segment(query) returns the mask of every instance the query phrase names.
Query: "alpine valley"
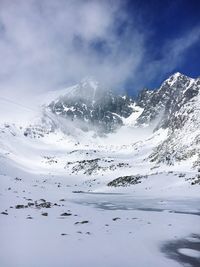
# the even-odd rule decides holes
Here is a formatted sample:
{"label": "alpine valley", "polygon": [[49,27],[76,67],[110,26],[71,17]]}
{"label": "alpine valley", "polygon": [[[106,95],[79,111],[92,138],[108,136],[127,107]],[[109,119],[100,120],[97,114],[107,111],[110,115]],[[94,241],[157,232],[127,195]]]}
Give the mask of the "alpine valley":
{"label": "alpine valley", "polygon": [[14,116],[1,118],[0,135],[0,267],[77,267],[81,266],[112,267],[159,267],[200,266],[200,78],[194,79],[179,73],[175,73],[162,83],[160,88],[152,90],[144,89],[135,98],[108,89],[92,78],[86,78],[76,85],[65,89],[53,91],[39,97],[40,106],[36,105],[32,113],[32,108],[1,98],[1,109],[12,110],[13,114],[23,114],[27,118],[22,121]]}

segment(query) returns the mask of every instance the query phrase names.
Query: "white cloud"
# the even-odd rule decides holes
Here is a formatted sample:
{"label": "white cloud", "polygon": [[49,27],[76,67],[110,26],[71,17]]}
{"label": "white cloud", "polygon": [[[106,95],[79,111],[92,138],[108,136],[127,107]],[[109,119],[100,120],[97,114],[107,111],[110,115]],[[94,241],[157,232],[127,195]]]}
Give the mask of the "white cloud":
{"label": "white cloud", "polygon": [[[0,89],[8,91],[12,94],[22,92],[39,92],[43,90],[55,89],[79,80],[88,75],[94,76],[108,86],[122,85],[141,61],[143,45],[143,35],[137,31],[129,28],[127,23],[121,38],[118,38],[118,26],[122,20],[127,22],[127,18],[120,1],[103,1],[59,0],[61,1],[45,0],[20,0],[18,1],[13,0],[9,1],[0,1],[0,53],[1,57],[0,74]],[[94,47],[94,43],[101,43],[104,47],[104,53],[99,53]]]}
{"label": "white cloud", "polygon": [[[149,35],[153,31],[146,26],[134,24],[133,13],[130,26],[129,16],[122,0],[41,0],[0,0],[0,56],[1,60],[0,69],[0,95],[12,95],[13,98],[23,94],[37,93],[70,85],[79,81],[86,76],[93,76],[109,87],[123,86],[128,79],[132,79],[136,91],[158,76],[176,69],[185,51],[198,41],[200,36],[199,27],[189,33],[175,40],[168,42],[164,48],[157,47],[161,50],[161,58],[155,61],[148,52]],[[95,44],[101,46],[98,50],[94,49]],[[121,26],[121,34],[119,39],[119,30]]]}
{"label": "white cloud", "polygon": [[[163,47],[159,47],[161,54],[160,58],[157,60],[152,60],[151,55],[142,62],[145,67],[143,73],[138,73],[137,78],[135,81],[138,86],[144,86],[144,80],[147,86],[151,81],[157,77],[157,79],[163,79],[163,77],[166,77],[166,73],[175,72],[179,71],[179,66],[181,66],[185,59],[189,60],[189,58],[185,57],[185,53],[194,45],[198,42],[200,42],[200,26],[197,26],[180,36],[174,39],[167,41]],[[186,74],[188,73],[183,73]]]}

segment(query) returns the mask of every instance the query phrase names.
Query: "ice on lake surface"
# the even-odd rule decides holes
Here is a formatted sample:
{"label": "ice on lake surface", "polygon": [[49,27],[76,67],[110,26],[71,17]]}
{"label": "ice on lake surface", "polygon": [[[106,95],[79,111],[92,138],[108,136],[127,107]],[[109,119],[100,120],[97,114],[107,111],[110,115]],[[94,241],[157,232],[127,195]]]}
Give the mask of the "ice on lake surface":
{"label": "ice on lake surface", "polygon": [[163,212],[164,211],[178,213],[198,215],[200,216],[200,200],[198,199],[186,198],[182,199],[178,198],[173,199],[157,198],[150,198],[144,197],[139,198],[132,195],[119,193],[106,193],[84,192],[80,192],[79,195],[79,199],[74,201],[80,204],[87,205],[91,205],[97,208],[111,210],[138,210]]}

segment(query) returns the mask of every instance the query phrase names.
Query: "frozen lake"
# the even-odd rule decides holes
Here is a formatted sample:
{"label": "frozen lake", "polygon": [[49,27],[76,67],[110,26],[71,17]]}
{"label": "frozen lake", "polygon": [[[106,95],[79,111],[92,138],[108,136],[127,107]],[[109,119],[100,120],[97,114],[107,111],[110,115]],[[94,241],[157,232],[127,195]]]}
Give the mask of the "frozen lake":
{"label": "frozen lake", "polygon": [[73,200],[77,203],[84,205],[90,205],[100,209],[113,210],[140,210],[147,211],[164,212],[186,214],[196,215],[200,216],[200,199],[186,198],[183,199],[177,198],[170,199],[160,198],[135,197],[132,195],[120,193],[102,193],[84,192],[80,192],[79,195],[78,200]]}

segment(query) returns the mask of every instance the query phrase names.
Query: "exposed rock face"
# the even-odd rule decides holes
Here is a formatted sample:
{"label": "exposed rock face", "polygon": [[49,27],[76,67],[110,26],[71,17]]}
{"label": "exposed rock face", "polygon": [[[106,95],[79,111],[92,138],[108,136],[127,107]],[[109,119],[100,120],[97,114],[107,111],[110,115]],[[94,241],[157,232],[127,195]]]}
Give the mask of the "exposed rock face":
{"label": "exposed rock face", "polygon": [[100,87],[98,83],[92,80],[86,80],[73,87],[70,92],[66,95],[61,97],[49,104],[49,108],[53,113],[72,120],[78,120],[97,127],[102,131],[106,132],[110,132],[116,129],[123,124],[122,118],[126,118],[132,114],[134,110],[133,107],[134,102],[131,97],[117,95]]}
{"label": "exposed rock face", "polygon": [[171,76],[165,81],[164,81],[159,89],[154,91],[143,90],[139,96],[137,102],[138,105],[144,108],[143,112],[137,120],[138,124],[145,124],[149,125],[153,120],[157,119],[158,123],[156,129],[161,128],[159,127],[166,128],[170,127],[171,129],[180,128],[183,124],[184,119],[185,115],[177,118],[177,113],[181,108],[184,105],[193,98],[199,93],[200,85],[200,79],[193,79],[179,73],[175,73],[175,74]]}
{"label": "exposed rock face", "polygon": [[107,184],[108,186],[112,186],[116,187],[120,186],[125,187],[125,186],[134,185],[140,183],[141,183],[142,178],[143,179],[148,177],[146,176],[139,175],[136,175],[132,176],[125,176],[119,177],[115,179]]}
{"label": "exposed rock face", "polygon": [[[194,157],[195,162],[199,162],[200,154],[200,94],[199,96],[200,88],[200,79],[192,79],[179,73],[176,73],[163,83],[160,89],[152,93],[150,97],[150,100],[146,105],[143,113],[137,122],[150,122],[149,118],[151,116],[155,117],[160,111],[160,117],[156,126],[155,130],[162,128],[169,130],[167,139],[158,146],[150,156],[151,161],[164,162],[168,164],[174,164],[174,162],[188,159]],[[160,100],[154,101],[158,96],[159,94]],[[149,112],[150,108],[152,112]]]}
{"label": "exposed rock face", "polygon": [[158,146],[154,151],[150,157],[152,161],[162,162],[166,162],[168,164],[174,164],[175,161],[179,161],[188,159],[194,156],[194,165],[198,166],[200,159],[200,99],[200,95],[197,95],[181,106],[179,110],[175,111],[169,119],[168,130],[168,135],[167,139]]}

